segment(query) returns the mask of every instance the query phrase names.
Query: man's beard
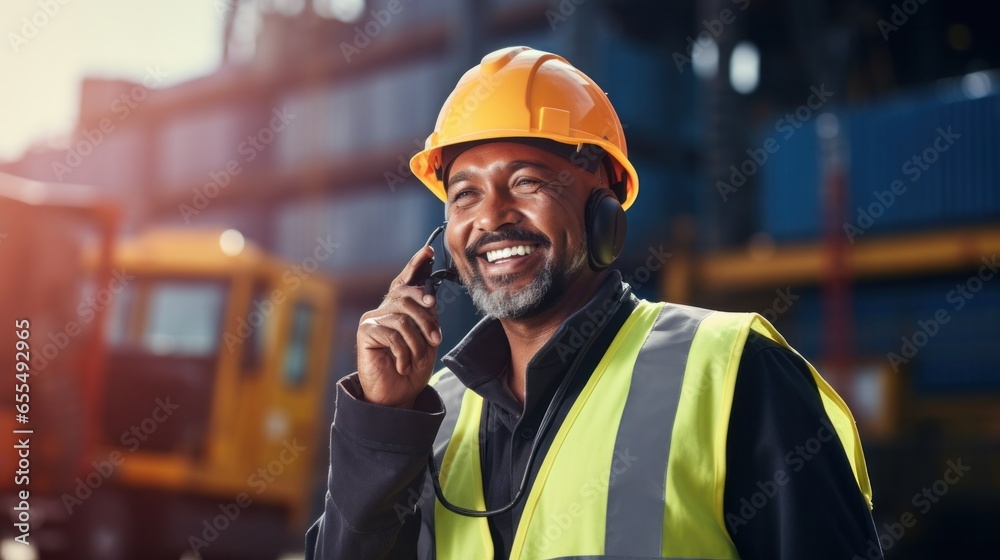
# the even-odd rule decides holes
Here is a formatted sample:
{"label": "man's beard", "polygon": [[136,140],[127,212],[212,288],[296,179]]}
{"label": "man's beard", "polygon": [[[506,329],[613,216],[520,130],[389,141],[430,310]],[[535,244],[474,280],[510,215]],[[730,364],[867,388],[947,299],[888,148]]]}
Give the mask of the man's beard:
{"label": "man's beard", "polygon": [[[496,276],[491,278],[491,283],[497,287],[491,290],[487,285],[474,249],[467,252],[468,261],[472,268],[472,275],[462,279],[475,306],[481,313],[500,319],[520,319],[530,317],[550,307],[565,290],[569,279],[577,274],[587,263],[586,243],[580,243],[578,247],[569,249],[574,253],[572,262],[566,268],[558,266],[552,254],[548,252],[538,273],[527,286],[519,290],[509,287],[521,274]],[[514,231],[513,235],[504,235],[505,239],[532,241],[541,241]],[[542,247],[551,247],[549,241],[545,238]],[[495,239],[490,239],[477,245],[482,245]]]}

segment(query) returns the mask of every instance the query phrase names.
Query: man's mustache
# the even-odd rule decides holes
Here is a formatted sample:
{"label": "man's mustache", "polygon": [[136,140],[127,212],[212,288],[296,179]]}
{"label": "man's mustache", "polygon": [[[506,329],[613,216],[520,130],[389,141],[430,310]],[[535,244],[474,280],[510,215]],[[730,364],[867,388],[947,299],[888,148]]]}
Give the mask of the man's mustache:
{"label": "man's mustache", "polygon": [[509,229],[501,231],[486,233],[465,250],[465,255],[468,261],[473,262],[481,251],[482,247],[490,243],[508,241],[520,241],[547,246],[551,244],[550,240],[544,235],[523,230]]}

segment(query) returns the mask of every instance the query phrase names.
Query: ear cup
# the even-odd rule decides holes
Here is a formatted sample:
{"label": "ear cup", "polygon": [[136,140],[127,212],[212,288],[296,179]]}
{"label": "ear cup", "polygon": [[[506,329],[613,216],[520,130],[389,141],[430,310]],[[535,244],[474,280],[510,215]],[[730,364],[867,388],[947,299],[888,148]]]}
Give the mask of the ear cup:
{"label": "ear cup", "polygon": [[586,206],[585,223],[587,231],[587,239],[589,263],[593,270],[601,270],[608,267],[620,254],[626,238],[626,218],[624,210],[615,194],[610,189],[598,188],[591,193]]}

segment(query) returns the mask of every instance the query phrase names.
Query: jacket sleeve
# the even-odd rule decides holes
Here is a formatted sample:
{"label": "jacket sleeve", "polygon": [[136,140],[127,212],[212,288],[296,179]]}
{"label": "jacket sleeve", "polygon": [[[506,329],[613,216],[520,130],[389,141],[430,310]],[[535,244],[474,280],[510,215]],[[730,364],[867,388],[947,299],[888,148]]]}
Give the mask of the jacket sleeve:
{"label": "jacket sleeve", "polygon": [[813,377],[804,361],[794,353],[755,333],[750,334],[743,354],[737,378],[727,440],[727,477],[724,495],[724,515],[730,535],[742,559],[839,559],[852,558],[881,559],[882,554],[871,513],[857,484],[845,452],[824,409]]}
{"label": "jacket sleeve", "polygon": [[444,415],[444,407],[436,391],[428,386],[417,398],[414,411],[373,405],[357,397],[362,394],[356,372],[338,382],[333,425],[330,438],[330,466],[323,514],[306,533],[306,558],[318,560],[416,558],[421,516],[415,506],[423,489],[426,460]]}

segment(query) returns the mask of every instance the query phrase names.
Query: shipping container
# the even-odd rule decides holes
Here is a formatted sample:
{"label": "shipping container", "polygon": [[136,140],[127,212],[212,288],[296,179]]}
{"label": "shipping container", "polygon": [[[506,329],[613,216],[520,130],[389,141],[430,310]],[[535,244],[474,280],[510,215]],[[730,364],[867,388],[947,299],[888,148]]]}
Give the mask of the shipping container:
{"label": "shipping container", "polygon": [[[1000,166],[995,155],[1000,154],[1000,86],[994,85],[970,92],[960,89],[969,77],[932,88],[842,111],[842,129],[848,175],[849,202],[845,222],[863,231],[860,235],[910,231],[930,227],[944,227],[994,221],[1000,218]],[[809,122],[782,144],[780,149],[763,168],[760,206],[761,230],[781,241],[819,238],[822,228],[823,165],[814,123]],[[981,72],[988,85],[998,81]]]}

